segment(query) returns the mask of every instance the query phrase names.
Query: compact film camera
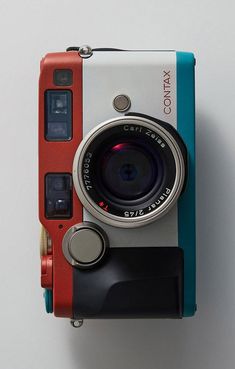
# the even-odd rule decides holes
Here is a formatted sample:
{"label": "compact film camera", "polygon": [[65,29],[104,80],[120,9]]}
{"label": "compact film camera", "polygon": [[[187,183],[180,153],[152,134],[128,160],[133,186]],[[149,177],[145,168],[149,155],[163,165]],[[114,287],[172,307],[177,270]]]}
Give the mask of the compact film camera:
{"label": "compact film camera", "polygon": [[74,326],[79,326],[84,318],[180,318],[194,315],[196,309],[195,296],[195,114],[194,75],[195,61],[193,53],[169,51],[145,50],[94,49],[84,46],[79,48],[71,47],[65,52],[47,54],[42,60],[39,85],[39,215],[42,226],[41,241],[41,284],[45,291],[46,310],[56,316],[71,318]]}

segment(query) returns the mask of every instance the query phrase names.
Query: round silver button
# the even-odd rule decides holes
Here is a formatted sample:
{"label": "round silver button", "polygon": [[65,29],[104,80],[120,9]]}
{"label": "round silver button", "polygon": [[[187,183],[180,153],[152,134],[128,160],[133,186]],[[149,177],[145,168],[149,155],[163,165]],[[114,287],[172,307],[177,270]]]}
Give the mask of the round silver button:
{"label": "round silver button", "polygon": [[105,253],[106,248],[108,245],[108,240],[106,235],[102,229],[95,224],[88,222],[83,222],[85,223],[78,224],[70,228],[66,233],[63,239],[62,246],[64,255],[69,263],[74,266],[82,268],[88,268],[96,264],[101,260]]}
{"label": "round silver button", "polygon": [[71,257],[79,263],[85,264],[89,263],[93,263],[102,253],[104,246],[102,239],[96,231],[89,229],[81,229],[74,233],[69,243],[69,250]]}
{"label": "round silver button", "polygon": [[130,98],[127,95],[121,94],[115,97],[113,101],[113,105],[116,111],[120,112],[124,112],[128,110],[130,108],[131,104]]}

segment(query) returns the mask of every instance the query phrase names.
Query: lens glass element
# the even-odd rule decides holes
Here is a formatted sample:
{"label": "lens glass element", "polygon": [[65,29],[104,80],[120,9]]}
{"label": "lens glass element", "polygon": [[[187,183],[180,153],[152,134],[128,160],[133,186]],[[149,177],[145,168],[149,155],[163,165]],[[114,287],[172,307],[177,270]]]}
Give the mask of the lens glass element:
{"label": "lens glass element", "polygon": [[139,142],[126,141],[118,143],[110,147],[102,154],[101,161],[101,180],[104,187],[110,194],[122,200],[135,200],[144,196],[151,191],[157,180],[157,177],[163,175],[159,164],[159,160],[156,160],[151,152],[144,145]]}

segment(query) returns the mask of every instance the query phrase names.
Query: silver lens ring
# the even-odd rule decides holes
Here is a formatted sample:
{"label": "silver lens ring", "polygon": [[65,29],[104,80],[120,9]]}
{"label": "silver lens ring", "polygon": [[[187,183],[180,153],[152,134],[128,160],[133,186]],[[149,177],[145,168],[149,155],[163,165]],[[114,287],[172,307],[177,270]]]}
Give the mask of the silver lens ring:
{"label": "silver lens ring", "polygon": [[[99,220],[105,223],[116,227],[127,228],[134,228],[146,225],[158,219],[164,215],[173,207],[181,193],[185,179],[185,163],[181,148],[174,137],[166,128],[152,120],[144,117],[134,116],[128,116],[116,118],[106,121],[98,125],[86,135],[80,144],[75,154],[73,165],[73,181],[76,192],[83,206],[95,217]],[[91,143],[99,136],[105,132],[117,126],[137,126],[142,127],[146,130],[153,132],[163,139],[170,149],[174,159],[175,167],[175,179],[172,188],[163,203],[155,209],[151,209],[151,212],[132,216],[118,216],[106,211],[97,204],[91,197],[84,183],[83,172],[83,164],[84,158]]]}

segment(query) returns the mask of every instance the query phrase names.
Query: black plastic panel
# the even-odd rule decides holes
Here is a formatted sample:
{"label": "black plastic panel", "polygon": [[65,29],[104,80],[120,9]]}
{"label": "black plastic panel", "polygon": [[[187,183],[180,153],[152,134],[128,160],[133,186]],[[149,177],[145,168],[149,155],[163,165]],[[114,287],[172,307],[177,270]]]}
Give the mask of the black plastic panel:
{"label": "black plastic panel", "polygon": [[99,266],[93,269],[84,271],[74,268],[73,273],[73,313],[75,318],[130,318],[145,317],[168,318],[182,318],[183,294],[183,251],[178,247],[139,247],[137,248],[110,248],[107,253],[106,258]]}

